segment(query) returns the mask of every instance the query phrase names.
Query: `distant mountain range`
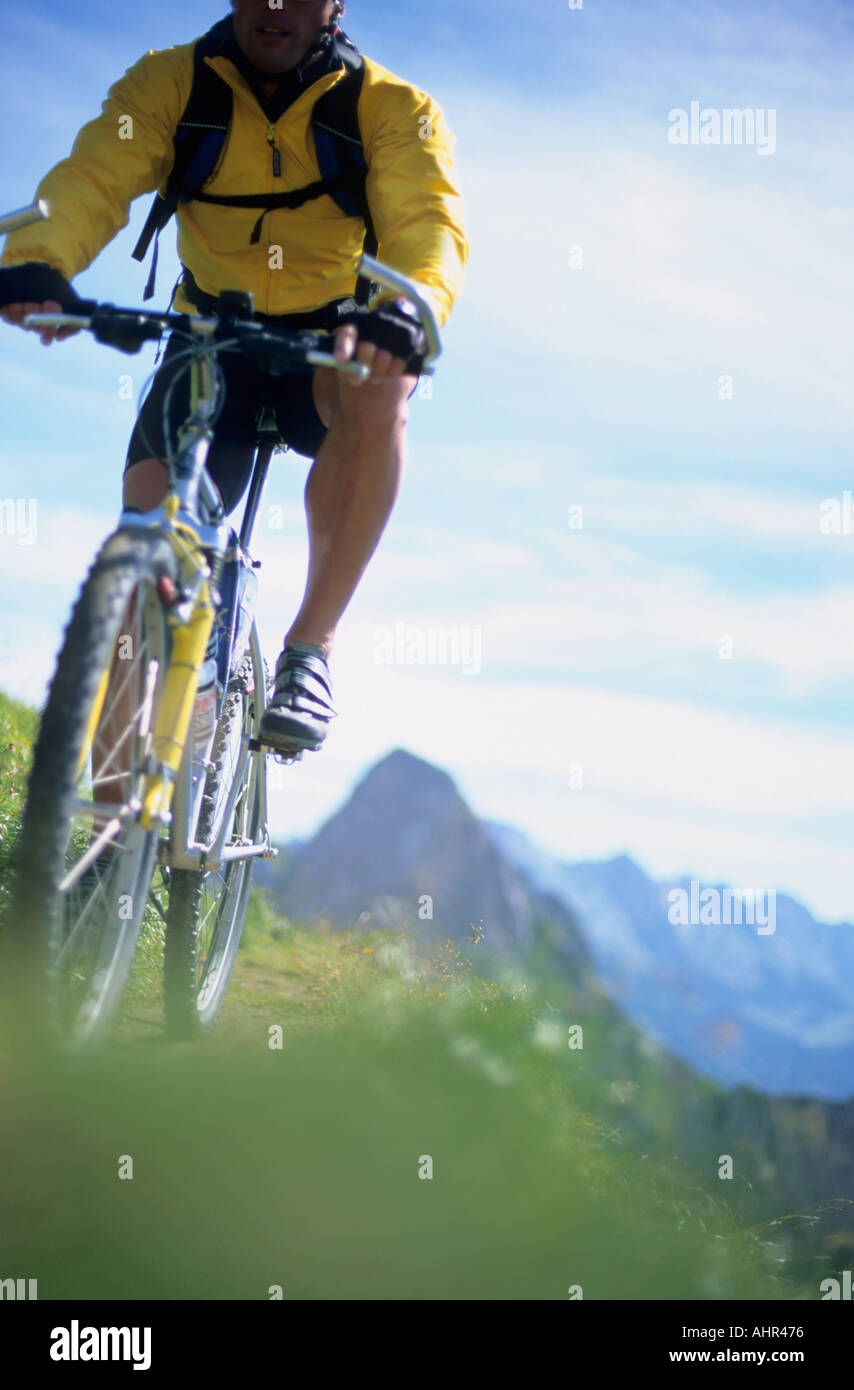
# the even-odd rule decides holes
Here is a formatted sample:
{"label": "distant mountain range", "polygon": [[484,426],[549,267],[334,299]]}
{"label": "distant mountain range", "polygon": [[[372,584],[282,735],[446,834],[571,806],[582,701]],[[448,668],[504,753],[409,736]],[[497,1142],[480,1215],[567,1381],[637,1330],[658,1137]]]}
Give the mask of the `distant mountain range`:
{"label": "distant mountain range", "polygon": [[478,820],[446,773],[400,749],[370,769],[347,802],[306,844],[293,847],[280,864],[266,865],[259,876],[292,919],[350,925],[358,921],[407,926],[424,936],[462,940],[481,924],[486,946],[520,963],[547,938],[550,962],[576,987],[597,982],[634,1024],[674,1055],[725,1086],[747,1085],[771,1095],[801,1095],[841,1101],[854,1095],[854,926],[817,923],[803,906],[787,896],[777,896],[775,931],[763,934],[750,925],[672,925],[668,918],[669,893],[688,882],[655,883],[627,856],[600,863],[564,864],[541,851],[518,831]]}
{"label": "distant mountain range", "polygon": [[[459,944],[483,932],[481,946],[494,964],[511,963],[544,983],[537,998],[548,998],[557,1018],[583,1015],[589,1040],[587,1102],[602,1124],[626,1137],[655,1164],[675,1161],[714,1186],[719,1155],[733,1155],[738,1177],[725,1194],[746,1220],[772,1222],[773,1240],[796,1245],[808,1273],[817,1259],[849,1267],[854,1251],[854,1046],[851,1021],[854,968],[851,927],[817,924],[800,904],[779,896],[773,935],[745,926],[679,926],[668,921],[669,893],[688,884],[657,884],[626,856],[598,864],[566,864],[548,856],[515,830],[483,822],[473,814],[446,773],[399,749],[368,771],[344,806],[306,843],[286,846],[279,860],[258,864],[258,880],[287,918],[310,925],[324,919],[334,926],[373,925],[404,929],[424,945],[449,938]],[[804,1213],[780,1226],[779,1218]]]}
{"label": "distant mountain range", "polygon": [[[854,1095],[854,925],[817,922],[803,905],[784,895],[776,895],[773,931],[761,933],[755,924],[673,925],[667,916],[674,890],[692,891],[688,880],[656,883],[625,855],[602,863],[563,864],[541,853],[522,834],[502,827],[490,827],[493,837],[517,872],[539,892],[549,892],[579,920],[601,984],[629,1018],[682,1059],[725,1085],[745,1084],[772,1094],[801,1094],[842,1101]],[[703,884],[723,898],[724,885]]]}

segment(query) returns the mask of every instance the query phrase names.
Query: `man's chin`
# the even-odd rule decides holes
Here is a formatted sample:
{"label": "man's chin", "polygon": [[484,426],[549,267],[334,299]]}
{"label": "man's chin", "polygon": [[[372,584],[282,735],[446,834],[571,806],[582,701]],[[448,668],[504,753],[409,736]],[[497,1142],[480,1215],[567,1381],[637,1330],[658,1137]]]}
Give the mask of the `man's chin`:
{"label": "man's chin", "polygon": [[297,65],[302,56],[296,43],[292,40],[285,40],[266,42],[258,35],[253,35],[251,43],[242,43],[243,51],[258,71],[271,75],[287,71]]}
{"label": "man's chin", "polygon": [[271,64],[269,58],[265,61],[252,60],[252,65],[258,73],[265,77],[274,78],[280,76],[292,70],[298,65],[299,59],[295,58],[287,61],[283,60],[275,65]]}

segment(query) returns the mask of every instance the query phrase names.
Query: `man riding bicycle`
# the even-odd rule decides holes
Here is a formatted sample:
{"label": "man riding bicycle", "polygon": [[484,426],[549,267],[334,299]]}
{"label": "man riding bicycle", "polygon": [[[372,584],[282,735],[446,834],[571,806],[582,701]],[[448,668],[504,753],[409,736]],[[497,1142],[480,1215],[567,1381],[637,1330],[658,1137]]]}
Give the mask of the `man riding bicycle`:
{"label": "man riding bicycle", "polygon": [[[269,376],[240,356],[222,359],[227,391],[207,465],[230,512],[248,485],[259,406],[272,403],[284,442],[313,460],[305,492],[310,549],[306,591],[277,663],[275,690],[261,727],[263,742],[285,753],[322,747],[333,712],[328,660],[335,631],[385,528],[398,491],[404,460],[408,400],[417,385],[423,339],[417,322],[390,293],[374,294],[367,306],[356,273],[363,246],[376,235],[380,258],[420,284],[441,326],[459,293],[468,252],[453,165],[453,139],[433,99],[358,53],[338,25],[344,0],[231,0],[232,13],[199,42],[147,54],[111,88],[100,116],[81,129],[70,155],[43,179],[35,195],[51,204],[51,220],[10,234],[0,264],[0,310],[6,322],[22,324],[26,314],[74,308],[71,282],[128,221],[130,203],[143,193],[166,188],[176,162],[176,132],[192,130],[201,53],[204,81],[223,84],[211,99],[232,102],[227,118],[209,121],[217,160],[195,193],[184,187],[176,201],[182,274],[174,299],[177,311],[209,313],[223,289],[251,292],[259,316],[287,328],[335,332],[335,357],[364,363],[371,371],[364,384],[324,367],[309,375]],[[180,338],[170,341],[131,438],[124,473],[124,507],[146,511],[158,506],[168,486],[163,410]],[[355,71],[359,72],[357,119],[348,136],[332,130],[331,171],[320,166],[321,141],[329,131],[313,108]],[[334,166],[343,142],[364,160],[363,197],[351,174]],[[177,375],[168,413],[174,428],[187,416],[186,375]],[[42,329],[42,342],[66,336],[68,329]],[[192,157],[204,165],[205,144],[197,135]]]}

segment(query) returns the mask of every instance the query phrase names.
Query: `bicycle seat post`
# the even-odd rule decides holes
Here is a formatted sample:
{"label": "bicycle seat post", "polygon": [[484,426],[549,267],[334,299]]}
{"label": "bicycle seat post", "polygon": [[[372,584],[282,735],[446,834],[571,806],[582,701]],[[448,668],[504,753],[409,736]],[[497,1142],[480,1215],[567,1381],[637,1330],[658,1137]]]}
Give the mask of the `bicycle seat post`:
{"label": "bicycle seat post", "polygon": [[283,444],[274,411],[271,406],[264,406],[260,411],[256,426],[257,448],[252,472],[250,488],[242,520],[239,541],[242,548],[248,550],[255,524],[262,494],[266,482],[273,453]]}

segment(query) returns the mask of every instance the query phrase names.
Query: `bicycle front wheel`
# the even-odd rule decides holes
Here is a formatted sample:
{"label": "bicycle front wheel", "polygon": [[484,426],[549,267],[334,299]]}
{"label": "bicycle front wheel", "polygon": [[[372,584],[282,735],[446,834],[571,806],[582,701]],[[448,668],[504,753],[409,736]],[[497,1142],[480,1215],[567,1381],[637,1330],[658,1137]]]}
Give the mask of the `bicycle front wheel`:
{"label": "bicycle front wheel", "polygon": [[153,715],[167,670],[171,643],[159,586],[164,576],[174,581],[176,561],[167,540],[148,531],[131,529],[114,533],[99,553],[73,610],[41,720],[18,848],[13,903],[7,934],[19,1021],[26,1030],[75,1047],[107,1033],[120,1003],[155,868],[158,831],[143,829],[139,822],[142,788],[151,757]]}

